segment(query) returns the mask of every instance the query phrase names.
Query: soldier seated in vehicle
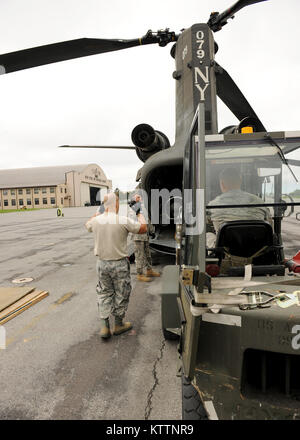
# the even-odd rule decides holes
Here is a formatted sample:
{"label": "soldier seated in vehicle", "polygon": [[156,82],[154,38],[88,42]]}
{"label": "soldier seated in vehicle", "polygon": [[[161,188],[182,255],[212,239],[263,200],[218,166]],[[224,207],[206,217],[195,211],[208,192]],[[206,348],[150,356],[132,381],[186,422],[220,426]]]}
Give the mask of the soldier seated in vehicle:
{"label": "soldier seated in vehicle", "polygon": [[[242,180],[240,173],[236,168],[231,167],[227,167],[219,174],[219,182],[222,193],[209,203],[208,206],[225,205],[239,205],[264,204],[263,200],[259,197],[253,194],[241,190]],[[214,248],[216,241],[216,235],[222,225],[226,222],[240,220],[264,220],[268,222],[272,225],[272,220],[270,212],[268,208],[264,206],[258,207],[249,207],[223,208],[211,209],[208,215],[207,224],[212,223],[215,233],[207,232],[206,239],[208,248]]]}

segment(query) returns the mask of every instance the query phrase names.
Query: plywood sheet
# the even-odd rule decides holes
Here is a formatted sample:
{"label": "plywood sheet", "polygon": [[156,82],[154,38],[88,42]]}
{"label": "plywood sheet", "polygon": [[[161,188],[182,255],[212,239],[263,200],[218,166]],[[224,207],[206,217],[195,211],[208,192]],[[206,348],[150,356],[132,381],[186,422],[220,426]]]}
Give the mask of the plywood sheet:
{"label": "plywood sheet", "polygon": [[9,307],[4,310],[0,313],[0,325],[1,325],[13,318],[24,311],[30,307],[43,299],[50,294],[46,291],[35,291],[27,295]]}
{"label": "plywood sheet", "polygon": [[0,287],[0,311],[1,311],[13,304],[21,298],[25,296],[31,292],[36,288],[33,287]]}

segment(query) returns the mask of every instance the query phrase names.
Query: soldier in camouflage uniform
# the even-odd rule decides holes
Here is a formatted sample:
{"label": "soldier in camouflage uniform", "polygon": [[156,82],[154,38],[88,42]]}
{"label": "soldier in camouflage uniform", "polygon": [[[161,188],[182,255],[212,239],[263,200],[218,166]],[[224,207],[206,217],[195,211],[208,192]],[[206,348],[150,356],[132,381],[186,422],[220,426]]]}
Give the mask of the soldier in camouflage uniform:
{"label": "soldier in camouflage uniform", "polygon": [[[261,204],[263,205],[260,207],[229,208],[211,209],[208,218],[208,222],[212,221],[216,234],[217,234],[222,224],[229,221],[240,220],[267,220],[272,226],[272,220],[269,209],[262,204],[264,203],[262,199],[255,195],[245,192],[241,190],[242,179],[236,168],[228,167],[223,170],[219,176],[220,182],[220,186],[222,193],[209,203],[209,205],[216,205]],[[207,244],[209,248],[213,248],[215,246],[216,236],[213,232],[207,232]]]}
{"label": "soldier in camouflage uniform", "polygon": [[98,308],[101,325],[100,336],[105,339],[111,337],[109,318],[112,314],[115,319],[115,323],[113,334],[118,335],[131,329],[133,325],[129,322],[123,322],[124,317],[128,307],[131,290],[130,265],[127,256],[127,237],[129,233],[142,234],[146,232],[147,226],[144,218],[141,213],[137,217],[137,222],[127,217],[118,215],[119,209],[119,199],[117,195],[112,193],[105,197],[104,202],[105,212],[101,214],[97,213],[85,224],[89,232],[93,232],[95,241],[94,254],[98,256],[97,265],[97,270],[99,281],[96,288]]}
{"label": "soldier in camouflage uniform", "polygon": [[127,310],[131,291],[130,264],[128,258],[123,258],[119,260],[99,260],[98,258],[96,268],[99,280],[96,287],[98,310],[100,319],[107,319],[111,314],[117,318],[123,319]]}
{"label": "soldier in camouflage uniform", "polygon": [[[157,272],[152,269],[152,265],[151,254],[149,246],[149,234],[154,233],[154,226],[149,224],[147,228],[147,232],[144,234],[134,234],[133,238],[135,246],[135,258],[137,274],[137,281],[150,282],[152,279],[152,277],[159,277],[160,273]],[[142,200],[140,194],[135,194],[134,199],[137,203],[137,205],[142,207]],[[145,268],[146,274],[143,273]]]}

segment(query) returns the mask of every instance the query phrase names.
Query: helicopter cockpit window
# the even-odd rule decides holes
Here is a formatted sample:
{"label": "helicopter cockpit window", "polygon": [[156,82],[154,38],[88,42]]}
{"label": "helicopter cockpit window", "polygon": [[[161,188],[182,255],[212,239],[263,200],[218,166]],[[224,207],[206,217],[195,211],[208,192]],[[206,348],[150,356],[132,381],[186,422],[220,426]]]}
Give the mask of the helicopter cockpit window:
{"label": "helicopter cockpit window", "polygon": [[[298,181],[297,183],[292,177],[290,171],[286,165],[283,165],[282,174],[282,199],[287,203],[291,202],[296,203],[300,203],[300,167],[291,167]],[[294,208],[299,212],[299,206]]]}
{"label": "helicopter cockpit window", "polygon": [[[235,145],[228,148],[218,145],[208,144],[206,148],[206,178],[207,182],[206,205],[215,207],[213,216],[221,221],[222,219],[233,220],[267,219],[273,216],[276,206],[294,202],[292,195],[297,195],[299,190],[299,200],[300,198],[300,185],[290,171],[289,167],[283,163],[276,147],[268,145]],[[292,167],[297,169],[292,172],[300,179],[300,167]]]}

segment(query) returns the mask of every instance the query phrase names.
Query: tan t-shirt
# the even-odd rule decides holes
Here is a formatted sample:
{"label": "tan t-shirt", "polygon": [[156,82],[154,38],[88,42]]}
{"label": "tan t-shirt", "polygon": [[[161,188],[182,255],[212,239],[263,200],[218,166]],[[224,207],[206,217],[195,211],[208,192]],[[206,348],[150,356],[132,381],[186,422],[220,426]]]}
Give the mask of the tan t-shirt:
{"label": "tan t-shirt", "polygon": [[221,194],[209,203],[209,205],[228,205],[249,204],[247,205],[256,204],[260,204],[263,206],[258,207],[230,208],[210,209],[210,217],[213,223],[216,233],[219,230],[223,223],[230,221],[241,220],[267,220],[272,226],[272,220],[269,209],[264,206],[264,201],[256,195],[239,190],[231,190]]}
{"label": "tan t-shirt", "polygon": [[139,231],[141,224],[127,217],[119,215],[115,213],[104,213],[93,218],[86,223],[87,230],[94,233],[95,246],[94,247],[94,254],[102,260],[118,260],[128,256],[127,249],[127,237],[130,232],[135,234]]}

